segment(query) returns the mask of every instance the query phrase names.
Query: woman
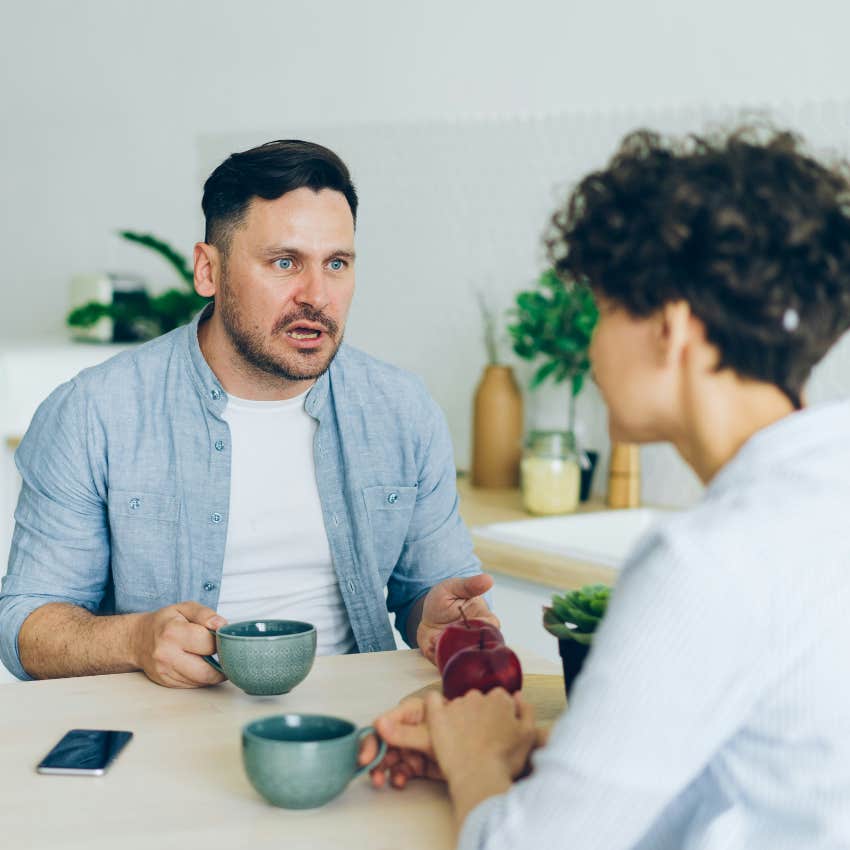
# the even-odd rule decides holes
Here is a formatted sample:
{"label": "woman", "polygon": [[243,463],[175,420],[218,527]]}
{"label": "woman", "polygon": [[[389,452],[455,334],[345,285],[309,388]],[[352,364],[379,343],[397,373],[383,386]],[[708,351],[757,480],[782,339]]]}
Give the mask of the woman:
{"label": "woman", "polygon": [[628,136],[608,167],[583,179],[555,221],[549,248],[559,274],[588,281],[601,311],[591,349],[595,379],[608,407],[612,441],[671,442],[707,486],[702,500],[644,537],[628,560],[571,701],[545,745],[535,739],[532,709],[500,690],[445,702],[439,696],[409,701],[376,721],[379,732],[395,747],[373,782],[401,785],[416,774],[445,778],[461,829],[460,848],[706,849],[850,848],[850,536],[845,529],[850,508],[850,402],[804,407],[804,385],[813,367],[850,324],[850,187],[846,165],[827,167],[812,159],[790,133],[744,129],[722,137],[667,141],[647,131]]}

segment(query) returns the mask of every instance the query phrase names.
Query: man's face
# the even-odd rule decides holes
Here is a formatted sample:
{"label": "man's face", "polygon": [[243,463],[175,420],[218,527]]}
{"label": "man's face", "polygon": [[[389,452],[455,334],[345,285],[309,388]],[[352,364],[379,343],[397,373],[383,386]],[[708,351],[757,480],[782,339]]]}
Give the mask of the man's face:
{"label": "man's face", "polygon": [[292,381],[315,379],[327,370],[341,342],[354,288],[354,221],[344,194],[326,188],[317,193],[308,188],[300,188],[271,201],[258,198],[251,200],[243,226],[235,228],[216,297],[216,308],[229,339],[245,364],[262,372]]}

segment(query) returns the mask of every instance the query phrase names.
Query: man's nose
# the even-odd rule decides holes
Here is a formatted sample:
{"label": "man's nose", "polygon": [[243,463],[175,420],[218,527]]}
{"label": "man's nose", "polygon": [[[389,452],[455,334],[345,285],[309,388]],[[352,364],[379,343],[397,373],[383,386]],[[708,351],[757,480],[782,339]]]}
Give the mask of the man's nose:
{"label": "man's nose", "polygon": [[327,306],[329,302],[328,290],[322,270],[308,266],[299,277],[299,286],[294,297],[296,303],[309,305],[315,309],[320,310]]}

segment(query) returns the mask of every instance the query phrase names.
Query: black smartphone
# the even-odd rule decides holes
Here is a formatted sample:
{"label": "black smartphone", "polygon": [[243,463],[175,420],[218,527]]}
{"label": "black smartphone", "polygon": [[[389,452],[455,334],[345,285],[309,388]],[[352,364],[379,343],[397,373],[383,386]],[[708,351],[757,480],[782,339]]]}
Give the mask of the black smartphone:
{"label": "black smartphone", "polygon": [[47,774],[80,775],[103,775],[107,768],[133,736],[131,731],[104,730],[74,729],[66,733],[37,766],[37,772]]}

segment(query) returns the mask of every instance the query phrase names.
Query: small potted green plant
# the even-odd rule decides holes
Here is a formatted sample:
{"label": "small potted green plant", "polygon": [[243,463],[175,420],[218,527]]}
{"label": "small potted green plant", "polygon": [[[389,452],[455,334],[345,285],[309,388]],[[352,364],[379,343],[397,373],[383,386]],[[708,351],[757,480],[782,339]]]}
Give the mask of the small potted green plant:
{"label": "small potted green plant", "polygon": [[119,231],[120,236],[155,252],[174,268],[182,282],[182,286],[171,288],[157,295],[152,295],[145,290],[134,293],[132,298],[116,299],[109,303],[98,301],[90,301],[72,310],[66,318],[67,324],[73,328],[89,328],[104,317],[111,319],[121,331],[120,336],[114,336],[112,341],[138,341],[153,338],[189,321],[209,301],[194,291],[194,273],[186,258],[164,241],[150,234],[137,233],[132,231]]}
{"label": "small potted green plant", "polygon": [[598,311],[590,289],[582,281],[561,279],[551,267],[542,273],[533,289],[519,292],[516,296],[515,307],[511,312],[513,323],[508,326],[514,352],[522,359],[541,362],[530,380],[530,389],[535,389],[550,379],[556,383],[569,382],[569,388],[565,440],[576,448],[581,468],[581,496],[583,500],[588,497],[596,454],[577,445],[575,430],[577,397],[581,391],[590,368],[589,347],[598,316]]}
{"label": "small potted green plant", "polygon": [[605,613],[610,598],[611,588],[603,584],[594,584],[560,595],[553,595],[552,605],[543,609],[543,622],[544,628],[559,639],[559,653],[562,659],[565,688],[568,696],[571,686],[578,674],[590,649],[595,632]]}

